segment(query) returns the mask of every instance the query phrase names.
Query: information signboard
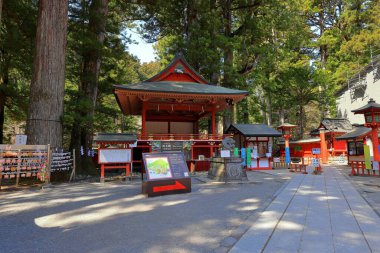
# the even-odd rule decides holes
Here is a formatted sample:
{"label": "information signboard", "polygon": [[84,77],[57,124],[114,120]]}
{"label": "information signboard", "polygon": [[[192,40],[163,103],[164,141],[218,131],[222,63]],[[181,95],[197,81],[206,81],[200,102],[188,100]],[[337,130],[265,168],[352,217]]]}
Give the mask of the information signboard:
{"label": "information signboard", "polygon": [[316,168],[317,167],[319,167],[320,163],[319,164],[319,159],[317,158],[313,158],[312,161],[312,166]]}
{"label": "information signboard", "polygon": [[321,154],[321,149],[319,148],[312,148],[312,154],[317,155]]}
{"label": "information signboard", "polygon": [[231,156],[230,151],[231,150],[221,150],[221,157],[230,157]]}
{"label": "information signboard", "polygon": [[162,141],[161,144],[161,150],[162,152],[171,151],[183,151],[183,141]]}
{"label": "information signboard", "polygon": [[193,144],[189,141],[154,141],[151,143],[152,147],[152,151],[153,153],[162,152],[172,152],[174,151],[183,152],[186,160],[190,160],[191,156],[191,144]]}
{"label": "information signboard", "polygon": [[160,153],[144,153],[143,156],[144,163],[146,170],[147,176],[147,180],[152,180],[170,178],[184,178],[189,177],[189,171],[186,162],[185,162],[183,153],[179,152],[164,152]]}
{"label": "information signboard", "polygon": [[99,152],[99,156],[98,160],[100,164],[105,163],[130,163],[131,161],[131,149],[100,149]]}
{"label": "information signboard", "polygon": [[27,135],[16,135],[15,140],[15,145],[26,145],[27,141]]}
{"label": "information signboard", "polygon": [[143,153],[143,159],[147,176],[142,185],[142,192],[150,197],[178,193],[184,193],[191,192],[191,180],[188,168],[182,152],[163,152],[159,153]]}

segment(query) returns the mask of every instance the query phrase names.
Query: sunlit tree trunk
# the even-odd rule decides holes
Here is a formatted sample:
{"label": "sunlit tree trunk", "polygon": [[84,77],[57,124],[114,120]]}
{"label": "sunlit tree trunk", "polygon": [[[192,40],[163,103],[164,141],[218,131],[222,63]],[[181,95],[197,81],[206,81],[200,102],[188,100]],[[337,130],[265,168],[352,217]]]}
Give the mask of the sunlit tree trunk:
{"label": "sunlit tree trunk", "polygon": [[68,1],[66,0],[54,1],[48,0],[40,0],[37,25],[36,46],[33,68],[34,68],[30,90],[30,97],[27,124],[28,144],[51,144],[52,147],[62,147],[62,133],[63,102],[64,94],[65,68],[66,39],[67,35]]}

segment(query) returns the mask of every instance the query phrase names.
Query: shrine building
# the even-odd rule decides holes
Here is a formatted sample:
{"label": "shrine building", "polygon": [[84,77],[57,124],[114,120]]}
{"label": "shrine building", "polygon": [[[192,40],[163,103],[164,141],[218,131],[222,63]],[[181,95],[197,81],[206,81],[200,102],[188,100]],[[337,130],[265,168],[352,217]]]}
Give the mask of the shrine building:
{"label": "shrine building", "polygon": [[[218,150],[225,135],[216,133],[216,113],[225,109],[242,100],[248,95],[248,91],[227,88],[211,84],[207,81],[190,66],[180,53],[173,60],[164,70],[149,79],[139,83],[126,85],[114,85],[114,93],[123,114],[142,116],[141,131],[137,136],[137,145],[133,150],[133,164],[139,166],[142,162],[142,153],[152,152],[183,151],[188,162],[197,161],[197,170],[208,170],[210,162],[201,160],[214,156]],[[209,117],[209,132],[200,132],[200,119]]]}

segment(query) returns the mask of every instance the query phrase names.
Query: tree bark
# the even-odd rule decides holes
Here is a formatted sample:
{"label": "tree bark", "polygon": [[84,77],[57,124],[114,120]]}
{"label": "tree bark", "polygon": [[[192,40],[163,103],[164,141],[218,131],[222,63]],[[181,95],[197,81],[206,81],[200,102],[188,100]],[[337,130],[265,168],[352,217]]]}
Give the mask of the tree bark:
{"label": "tree bark", "polygon": [[[0,90],[0,144],[3,144],[4,140],[4,130],[5,112],[5,97],[6,99],[5,93],[1,88]],[[0,0],[0,28],[1,26],[1,14],[3,10],[3,0]],[[3,80],[0,80],[2,85],[5,85],[4,78],[0,78]]]}
{"label": "tree bark", "polygon": [[302,139],[303,139],[304,135],[304,131],[305,127],[304,125],[305,121],[304,108],[304,106],[302,102],[299,105],[299,124],[300,134],[299,138]]}
{"label": "tree bark", "polygon": [[4,136],[4,129],[5,111],[5,94],[0,89],[0,144],[3,144]]}
{"label": "tree bark", "polygon": [[266,106],[265,105],[266,109],[266,124],[269,126],[273,125],[272,124],[272,112],[271,93],[269,92],[267,92],[267,95],[265,100]]}
{"label": "tree bark", "polygon": [[30,90],[30,97],[27,124],[28,144],[49,144],[53,147],[62,147],[62,127],[63,105],[64,92],[65,70],[65,58],[67,30],[68,4],[67,0],[54,1],[48,0],[39,0],[39,9],[37,25],[36,46],[36,50],[33,64],[34,70]]}
{"label": "tree bark", "polygon": [[[5,111],[5,95],[4,90],[3,92],[1,88],[0,90],[0,144],[3,144],[4,134],[4,129]],[[2,12],[2,8],[3,0],[0,0],[0,25],[1,27]]]}
{"label": "tree bark", "polygon": [[[89,11],[88,39],[93,44],[87,45],[88,50],[83,53],[83,65],[79,90],[77,111],[82,119],[86,119],[84,123],[79,120],[74,122],[71,137],[71,147],[78,149],[82,146],[86,154],[87,150],[92,148],[93,136],[94,132],[93,128],[95,109],[98,91],[98,84],[101,62],[102,49],[105,37],[105,33],[106,17],[108,13],[108,0],[93,0],[90,6]],[[82,170],[88,170],[90,166],[91,160],[83,158],[80,162]]]}
{"label": "tree bark", "polygon": [[3,144],[4,142],[4,131],[5,113],[5,108],[7,95],[5,91],[4,91],[6,87],[9,83],[9,70],[8,63],[5,63],[3,67],[3,72],[1,78],[1,86],[3,87],[0,87],[0,144]]}
{"label": "tree bark", "polygon": [[[224,87],[231,87],[233,80],[232,76],[233,64],[233,50],[231,46],[229,46],[224,48],[224,74],[223,81]],[[230,38],[232,31],[232,21],[231,4],[231,0],[226,0],[223,9],[224,32],[225,38]],[[234,122],[234,109],[232,106],[228,106],[226,110],[226,114],[224,115],[223,124],[225,130]]]}
{"label": "tree bark", "polygon": [[0,0],[0,26],[1,24],[2,14],[2,10],[3,0]]}

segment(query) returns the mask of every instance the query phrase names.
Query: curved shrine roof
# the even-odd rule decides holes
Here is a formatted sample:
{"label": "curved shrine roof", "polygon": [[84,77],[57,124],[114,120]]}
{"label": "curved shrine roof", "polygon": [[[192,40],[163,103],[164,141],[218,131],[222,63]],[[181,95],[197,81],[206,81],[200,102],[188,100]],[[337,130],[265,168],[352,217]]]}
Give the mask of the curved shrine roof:
{"label": "curved shrine roof", "polygon": [[232,124],[226,131],[226,133],[239,133],[244,136],[249,137],[281,137],[282,135],[281,133],[267,125],[263,124]]}
{"label": "curved shrine roof", "polygon": [[165,110],[169,107],[170,113],[176,112],[178,116],[184,116],[186,111],[191,111],[195,118],[205,115],[213,110],[219,111],[233,104],[238,102],[248,95],[248,91],[228,88],[210,84],[186,62],[182,54],[178,54],[166,68],[156,75],[146,81],[134,84],[124,85],[114,85],[114,93],[120,107],[124,114],[138,115],[142,113],[143,105],[145,101],[145,109],[150,116],[153,113],[165,114]]}
{"label": "curved shrine roof", "polygon": [[369,128],[361,126],[362,127],[357,127],[352,131],[338,137],[335,138],[338,140],[347,140],[359,138],[367,135],[371,132],[371,128]]}
{"label": "curved shrine roof", "polygon": [[162,82],[144,82],[135,84],[127,85],[114,85],[115,88],[123,90],[134,91],[139,91],[155,93],[157,92],[170,93],[202,94],[215,95],[247,95],[248,93],[247,91],[232,89],[214,85],[207,84],[203,84],[191,82],[178,82],[164,81]]}
{"label": "curved shrine roof", "polygon": [[373,99],[370,99],[367,104],[357,109],[350,111],[353,112],[355,114],[363,114],[363,113],[372,111],[376,112],[380,111],[380,104],[376,103]]}

